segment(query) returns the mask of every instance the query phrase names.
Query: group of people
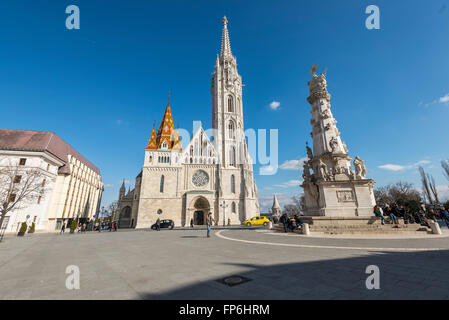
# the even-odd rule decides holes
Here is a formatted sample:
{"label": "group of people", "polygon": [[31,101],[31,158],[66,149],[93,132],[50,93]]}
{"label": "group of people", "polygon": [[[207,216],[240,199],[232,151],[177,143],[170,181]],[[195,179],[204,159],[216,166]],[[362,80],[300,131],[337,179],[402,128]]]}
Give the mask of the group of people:
{"label": "group of people", "polygon": [[[302,227],[302,223],[301,223],[299,215],[295,214],[291,219],[287,213],[285,213],[279,218],[279,222],[282,223],[284,231],[285,232],[287,233],[290,229],[291,232],[294,232],[294,230],[299,229]],[[272,221],[277,224],[277,220],[276,222]]]}
{"label": "group of people", "polygon": [[[416,223],[430,228],[430,221],[436,221],[437,218],[445,222],[449,229],[449,214],[445,207],[435,210],[431,208],[427,209],[423,209],[415,210],[404,207],[406,206],[394,204],[390,205],[386,204],[384,208],[383,208],[378,205],[374,206],[374,215],[380,218],[382,225],[389,222],[395,226],[399,226],[399,218],[403,218],[404,224],[411,224]],[[388,217],[389,221],[385,218]]]}
{"label": "group of people", "polygon": [[[109,232],[116,231],[118,230],[118,223],[116,222],[111,222],[107,223],[103,222],[103,223],[99,222],[94,225],[93,221],[92,221],[88,223],[78,223],[76,229],[73,231],[79,233],[84,233],[88,230],[96,230],[100,233],[102,229],[105,229],[105,225],[109,227],[107,228]],[[64,234],[66,230],[67,226],[66,223],[63,223],[61,228],[60,230],[60,234]]]}

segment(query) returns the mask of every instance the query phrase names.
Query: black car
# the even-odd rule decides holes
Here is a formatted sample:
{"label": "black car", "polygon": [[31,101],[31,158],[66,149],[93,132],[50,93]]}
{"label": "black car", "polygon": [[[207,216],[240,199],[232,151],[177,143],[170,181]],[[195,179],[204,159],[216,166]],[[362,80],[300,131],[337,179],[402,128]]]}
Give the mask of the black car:
{"label": "black car", "polygon": [[[174,227],[174,221],[169,219],[165,219],[160,221],[160,228],[166,228],[173,229]],[[151,226],[152,231],[153,230],[156,230],[156,223]]]}

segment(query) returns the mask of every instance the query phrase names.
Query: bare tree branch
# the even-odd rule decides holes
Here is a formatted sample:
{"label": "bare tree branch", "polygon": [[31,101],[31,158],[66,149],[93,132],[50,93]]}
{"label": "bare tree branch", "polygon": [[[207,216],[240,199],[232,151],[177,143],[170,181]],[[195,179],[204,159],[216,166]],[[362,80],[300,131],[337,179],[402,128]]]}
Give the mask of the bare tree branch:
{"label": "bare tree branch", "polygon": [[8,213],[13,211],[19,207],[25,207],[35,203],[40,196],[43,199],[47,190],[46,176],[41,169],[22,166],[17,163],[13,164],[10,159],[2,158],[0,162],[0,227],[3,223],[4,219]]}

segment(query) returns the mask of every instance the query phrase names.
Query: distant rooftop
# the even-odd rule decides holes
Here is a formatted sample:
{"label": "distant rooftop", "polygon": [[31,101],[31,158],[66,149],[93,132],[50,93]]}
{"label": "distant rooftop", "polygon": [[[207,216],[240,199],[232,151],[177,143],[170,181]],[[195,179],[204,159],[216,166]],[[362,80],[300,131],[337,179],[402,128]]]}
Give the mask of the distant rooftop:
{"label": "distant rooftop", "polygon": [[0,150],[29,151],[44,152],[54,157],[65,164],[59,168],[58,173],[65,174],[70,174],[70,167],[68,163],[68,156],[71,155],[80,161],[89,168],[100,175],[100,170],[85,158],[78,152],[53,132],[31,131],[7,129],[0,129]]}

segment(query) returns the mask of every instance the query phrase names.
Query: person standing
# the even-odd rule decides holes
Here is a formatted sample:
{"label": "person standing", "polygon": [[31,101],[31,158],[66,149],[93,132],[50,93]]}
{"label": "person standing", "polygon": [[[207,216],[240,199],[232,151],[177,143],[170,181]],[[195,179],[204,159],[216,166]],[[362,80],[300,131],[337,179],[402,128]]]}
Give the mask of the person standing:
{"label": "person standing", "polygon": [[214,220],[211,213],[209,213],[207,219],[207,237],[210,237],[210,233],[212,224],[213,224]]}
{"label": "person standing", "polygon": [[194,227],[194,223],[193,218],[191,218],[190,223],[190,227],[193,228]]}
{"label": "person standing", "polygon": [[280,221],[283,225],[284,232],[287,233],[287,229],[288,217],[286,213],[285,213],[281,216]]}
{"label": "person standing", "polygon": [[156,230],[159,231],[160,231],[160,219],[158,218],[156,222]]}
{"label": "person standing", "polygon": [[63,223],[61,229],[60,234],[64,234],[66,227],[65,223]]}
{"label": "person standing", "polygon": [[446,224],[449,229],[449,213],[444,206],[440,211],[440,219],[442,219]]}
{"label": "person standing", "polygon": [[118,228],[118,223],[116,222],[114,222],[114,232],[117,232]]}

